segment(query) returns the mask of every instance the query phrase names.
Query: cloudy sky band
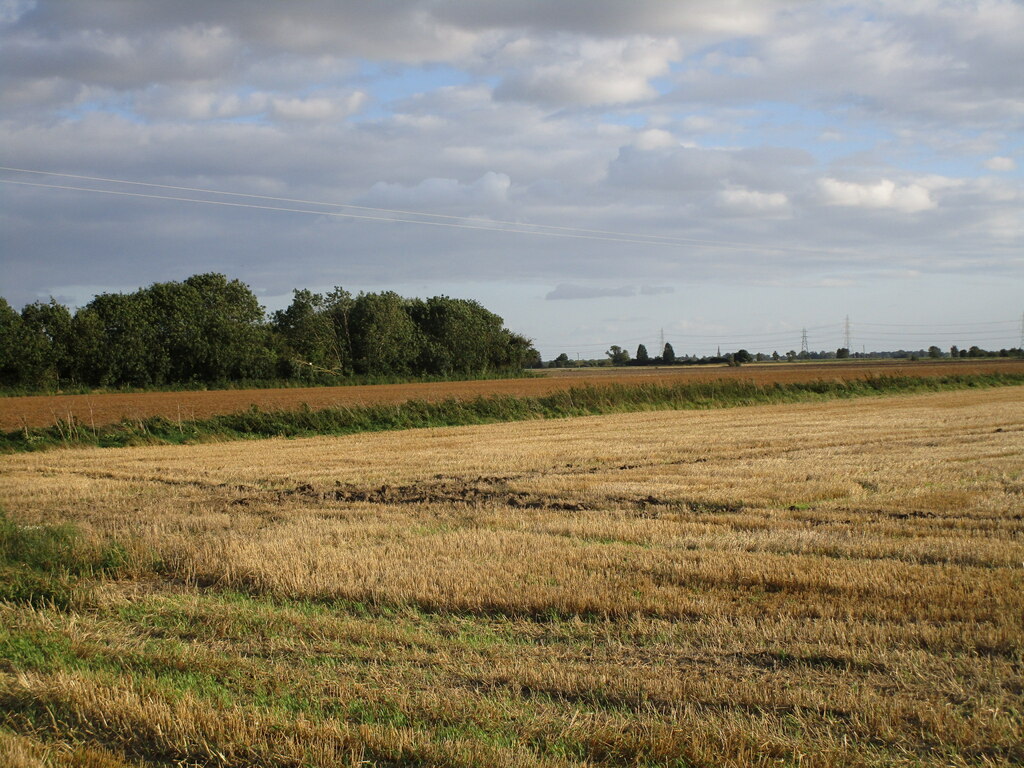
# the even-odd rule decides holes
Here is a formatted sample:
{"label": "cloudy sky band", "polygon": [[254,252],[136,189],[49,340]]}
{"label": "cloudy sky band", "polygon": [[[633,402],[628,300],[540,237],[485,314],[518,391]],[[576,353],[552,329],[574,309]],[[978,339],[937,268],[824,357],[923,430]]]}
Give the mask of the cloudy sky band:
{"label": "cloudy sky band", "polygon": [[[984,329],[968,323],[1020,316],[1024,291],[1024,80],[1024,5],[1013,0],[804,2],[566,0],[558,3],[415,0],[394,3],[110,0],[5,0],[0,3],[0,165],[263,198],[293,205],[322,200],[473,226],[604,236],[608,239],[517,237],[461,228],[390,226],[326,216],[283,216],[280,212],[0,185],[0,292],[16,306],[48,295],[77,304],[97,290],[124,289],[214,269],[244,279],[275,309],[296,286],[458,294],[480,299],[542,345],[568,339],[590,347],[674,333],[780,332],[843,321],[891,323],[908,343],[914,325],[953,323],[955,332]],[[621,239],[687,243],[682,248],[613,241]]]}

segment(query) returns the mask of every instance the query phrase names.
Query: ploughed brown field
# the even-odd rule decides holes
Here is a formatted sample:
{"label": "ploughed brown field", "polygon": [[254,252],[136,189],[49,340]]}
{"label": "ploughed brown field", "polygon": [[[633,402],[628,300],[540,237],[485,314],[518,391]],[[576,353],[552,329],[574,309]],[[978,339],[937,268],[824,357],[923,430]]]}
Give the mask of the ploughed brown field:
{"label": "ploughed brown field", "polygon": [[83,424],[100,426],[126,419],[141,419],[159,415],[174,420],[188,420],[244,410],[254,405],[264,410],[289,409],[307,405],[315,409],[384,403],[391,404],[415,399],[434,401],[450,398],[465,399],[491,395],[540,396],[579,385],[660,381],[668,383],[679,381],[722,378],[751,380],[761,383],[784,383],[817,380],[852,379],[883,375],[922,376],[1024,371],[1024,360],[992,359],[979,361],[893,361],[753,364],[734,369],[725,366],[556,369],[539,378],[330,387],[96,394],[10,397],[0,398],[0,430],[9,431],[22,428],[48,426],[71,417]]}
{"label": "ploughed brown field", "polygon": [[62,609],[0,601],[0,765],[303,767],[361,766],[727,768],[783,766],[806,768],[1008,768],[1024,761],[1024,386],[989,389],[702,411],[669,411],[292,440],[55,451],[0,457],[0,506],[28,540],[55,524],[77,526],[80,548],[117,540],[126,563]]}

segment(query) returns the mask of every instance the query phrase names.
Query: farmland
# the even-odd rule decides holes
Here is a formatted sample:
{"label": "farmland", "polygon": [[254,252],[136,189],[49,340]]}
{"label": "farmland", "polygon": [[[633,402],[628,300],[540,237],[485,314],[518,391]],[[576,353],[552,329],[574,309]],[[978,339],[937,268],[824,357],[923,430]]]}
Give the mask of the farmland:
{"label": "farmland", "polygon": [[999,388],[702,411],[661,411],[506,424],[261,442],[55,451],[2,457],[0,502],[8,513],[1,541],[26,551],[59,550],[62,562],[87,564],[73,573],[38,557],[31,571],[7,563],[9,601],[0,603],[0,761],[16,765],[261,765],[1010,766],[1024,762],[1024,387]]}
{"label": "farmland", "polygon": [[465,399],[491,395],[540,396],[582,385],[647,382],[660,383],[718,380],[740,380],[761,383],[787,383],[820,380],[853,380],[882,375],[931,377],[946,375],[967,375],[997,372],[1024,373],[1024,361],[1009,359],[934,362],[888,361],[749,365],[741,368],[709,367],[574,369],[555,369],[538,378],[355,386],[269,389],[190,391],[0,397],[0,431],[52,425],[62,419],[96,427],[126,419],[136,420],[159,416],[172,420],[193,420],[257,407],[264,410],[295,409],[305,404],[314,409],[402,403],[412,399],[434,402],[448,398]]}

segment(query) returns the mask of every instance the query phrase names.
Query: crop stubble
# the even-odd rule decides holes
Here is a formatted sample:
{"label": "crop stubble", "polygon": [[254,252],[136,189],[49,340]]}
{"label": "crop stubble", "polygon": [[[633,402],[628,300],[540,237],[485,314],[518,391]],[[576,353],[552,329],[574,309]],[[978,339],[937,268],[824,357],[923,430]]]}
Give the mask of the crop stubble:
{"label": "crop stubble", "polygon": [[[159,568],[101,586],[89,607],[71,615],[0,607],[0,627],[59,638],[77,663],[2,675],[0,702],[19,714],[1,737],[23,751],[42,750],[54,739],[74,740],[117,756],[158,754],[233,764],[356,764],[359,760],[458,765],[1012,765],[1021,763],[1024,696],[1024,387],[994,390],[700,412],[660,412],[345,437],[130,449],[65,451],[4,457],[0,501],[23,524],[75,521],[92,538],[117,538]],[[201,678],[180,692],[169,682],[189,669]]]}
{"label": "crop stubble", "polygon": [[748,365],[737,369],[718,366],[698,367],[611,369],[551,369],[542,377],[532,378],[330,387],[123,393],[0,397],[0,431],[46,426],[73,420],[87,427],[98,427],[125,419],[138,420],[160,415],[173,421],[202,419],[215,415],[240,411],[255,406],[264,410],[293,409],[306,405],[314,409],[402,403],[412,399],[434,401],[494,395],[540,396],[578,386],[652,382],[670,384],[679,382],[719,379],[749,380],[760,384],[859,379],[883,375],[924,377],[1024,371],[1024,361],[1008,359],[931,362],[887,361]]}

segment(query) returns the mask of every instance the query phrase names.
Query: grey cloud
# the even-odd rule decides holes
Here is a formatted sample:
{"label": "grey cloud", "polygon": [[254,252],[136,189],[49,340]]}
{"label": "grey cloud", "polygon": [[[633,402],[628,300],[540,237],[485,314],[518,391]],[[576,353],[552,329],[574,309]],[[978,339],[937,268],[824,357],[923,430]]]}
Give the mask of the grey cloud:
{"label": "grey cloud", "polygon": [[804,104],[817,108],[850,110],[871,118],[942,121],[974,126],[995,125],[1024,116],[1024,82],[1016,74],[1024,68],[1024,49],[1018,43],[1024,33],[1024,7],[1008,0],[977,4],[917,3],[909,11],[902,4],[851,5],[823,13],[821,4],[808,4],[775,21],[771,34],[749,37],[740,51],[710,49],[678,75],[676,91],[666,98],[677,103],[734,104],[769,99]]}
{"label": "grey cloud", "polygon": [[703,192],[720,189],[732,184],[768,191],[788,182],[790,176],[801,173],[815,165],[813,158],[803,150],[765,147],[754,149],[727,149],[688,147],[682,146],[644,150],[628,146],[620,149],[618,156],[608,167],[608,182],[614,186],[692,192]]}
{"label": "grey cloud", "polygon": [[[0,28],[0,151],[4,164],[239,192],[537,223],[569,228],[561,238],[343,220],[330,217],[0,186],[3,281],[26,294],[111,280],[129,286],[214,269],[238,275],[263,291],[318,284],[385,284],[396,279],[510,281],[552,286],[551,297],[636,295],[621,282],[631,279],[647,297],[667,283],[764,281],[890,266],[934,273],[1021,275],[1020,171],[986,182],[965,178],[945,186],[920,168],[936,157],[978,169],[990,157],[1010,157],[1022,87],[997,61],[1018,62],[1013,4],[935,5],[936,14],[899,15],[886,4],[838,8],[796,3],[782,21],[777,5],[641,2],[373,3],[133,2],[42,2],[21,20]],[[454,86],[414,72],[400,98],[376,90],[359,57],[384,62],[385,78],[414,62],[443,62],[461,70]],[[805,149],[804,109],[862,145],[842,156],[842,141],[817,157]],[[638,101],[675,46],[684,56],[708,44],[681,66],[675,94]],[[657,246],[621,241],[583,229],[666,237]],[[897,206],[868,205],[880,180],[891,180]],[[624,81],[602,83],[602,56]],[[572,94],[573,73],[588,78],[593,90]],[[903,190],[911,190],[930,205],[907,205]],[[935,54],[948,41],[950,72]],[[841,181],[828,198],[820,179]],[[772,99],[789,105],[769,120]],[[697,132],[703,146],[681,146]],[[999,24],[985,14],[1002,8]]]}
{"label": "grey cloud", "polygon": [[566,283],[562,283],[545,295],[545,300],[566,300],[614,297],[630,297],[636,294],[635,288],[630,286],[618,287],[590,287]]}
{"label": "grey cloud", "polygon": [[642,285],[640,289],[640,295],[649,296],[674,293],[676,288],[669,286]]}
{"label": "grey cloud", "polygon": [[691,0],[685,4],[667,3],[662,0],[634,0],[627,4],[617,0],[561,0],[556,3],[538,3],[527,0],[443,0],[435,5],[436,16],[450,23],[476,28],[524,28],[547,32],[566,32],[613,37],[632,34],[653,34],[664,35],[690,33],[751,34],[764,30],[775,10],[792,4],[783,2],[759,2],[755,0]]}

